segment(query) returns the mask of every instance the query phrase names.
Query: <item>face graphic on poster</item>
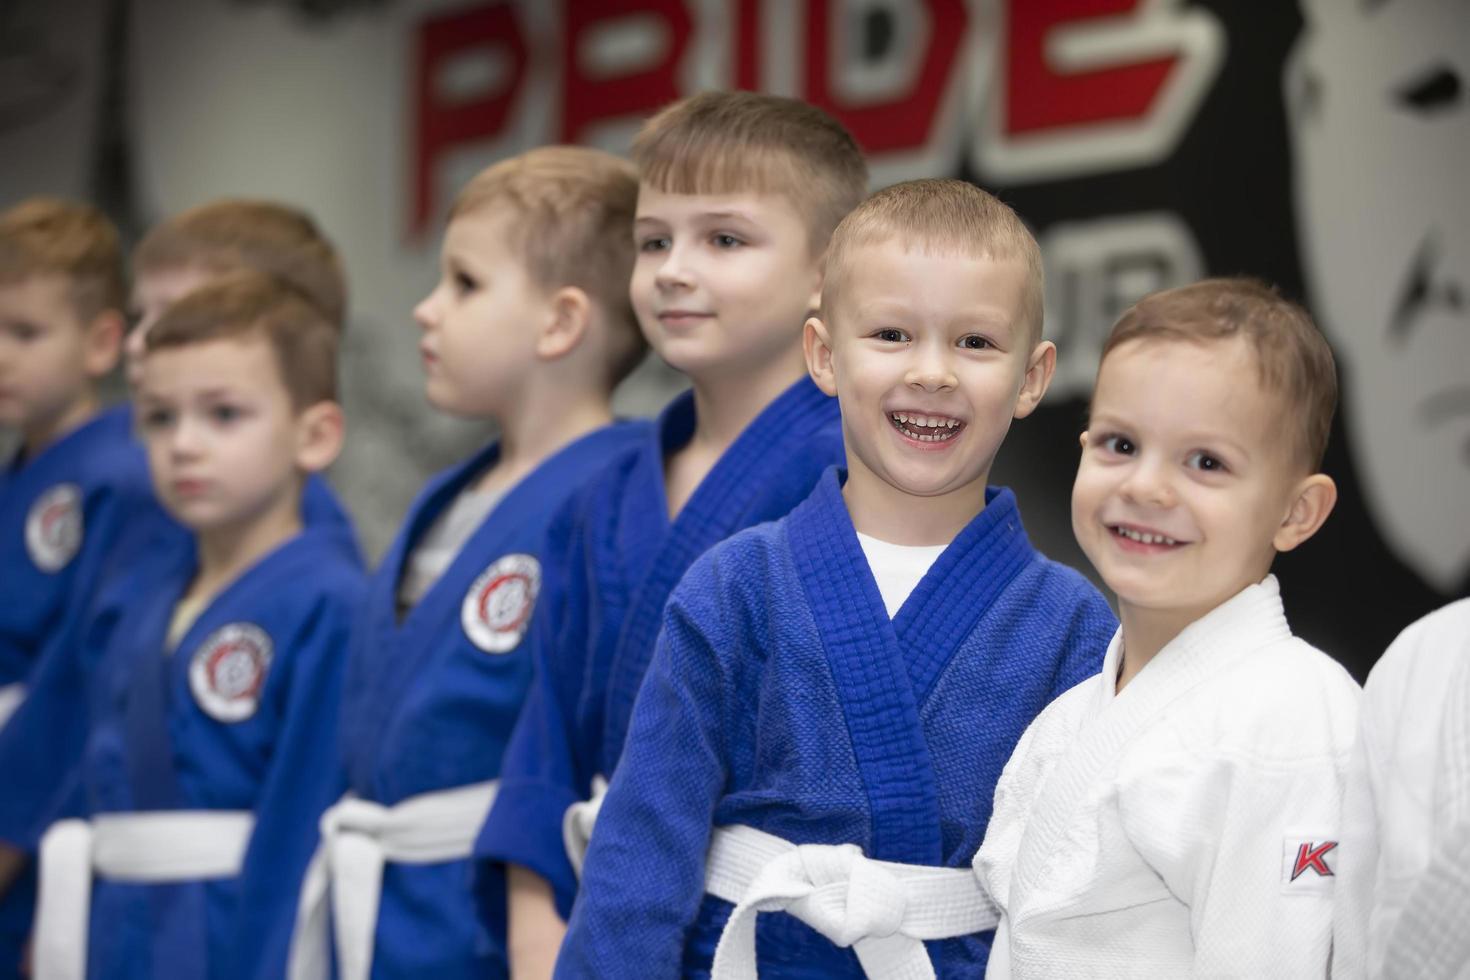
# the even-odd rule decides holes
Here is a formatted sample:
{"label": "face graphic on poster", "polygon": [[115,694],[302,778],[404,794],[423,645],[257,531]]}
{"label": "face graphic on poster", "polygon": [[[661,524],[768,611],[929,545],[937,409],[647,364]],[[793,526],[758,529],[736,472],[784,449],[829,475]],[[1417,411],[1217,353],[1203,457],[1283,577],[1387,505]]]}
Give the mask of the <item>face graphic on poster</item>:
{"label": "face graphic on poster", "polygon": [[1374,521],[1396,554],[1440,592],[1454,592],[1470,573],[1470,200],[1464,177],[1470,158],[1470,32],[1470,4],[1440,0],[1384,0],[1378,3],[1304,0],[1304,32],[1287,65],[1285,87],[1295,161],[1295,195],[1305,271],[1313,304],[1342,364],[1345,420],[1353,459]]}

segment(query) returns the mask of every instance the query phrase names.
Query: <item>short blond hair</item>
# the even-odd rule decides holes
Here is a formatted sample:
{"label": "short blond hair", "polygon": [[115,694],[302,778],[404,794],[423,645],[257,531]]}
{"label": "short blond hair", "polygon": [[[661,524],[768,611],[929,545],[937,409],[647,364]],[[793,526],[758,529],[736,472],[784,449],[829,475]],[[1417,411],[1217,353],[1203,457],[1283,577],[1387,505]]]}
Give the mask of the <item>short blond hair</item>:
{"label": "short blond hair", "polygon": [[631,152],[643,182],[663,192],[678,194],[729,194],[749,191],[784,195],[801,214],[808,228],[809,247],[813,255],[821,255],[840,220],[864,198],[869,174],[861,149],[848,131],[827,112],[798,100],[748,91],[708,91],[671,103],[642,125]]}
{"label": "short blond hair", "polygon": [[1330,346],[1305,309],[1263,281],[1245,277],[1219,277],[1149,294],[1123,313],[1103,345],[1102,359],[1122,344],[1139,339],[1202,343],[1241,338],[1255,356],[1263,389],[1280,394],[1285,408],[1282,417],[1294,431],[1294,457],[1309,472],[1319,469],[1326,450],[1337,400],[1337,379],[1335,361]]}
{"label": "short blond hair", "polygon": [[31,197],[0,214],[0,283],[15,283],[34,276],[49,275],[65,277],[74,312],[85,323],[106,310],[123,311],[126,293],[121,245],[116,228],[100,210],[85,203],[49,197]]}
{"label": "short blond hair", "polygon": [[339,330],[345,324],[347,289],[344,271],[335,247],[307,213],[280,203],[260,200],[222,199],[181,212],[154,225],[134,249],[132,260],[134,275],[183,268],[200,268],[216,275],[241,270],[253,270],[273,275],[295,287],[319,307]]}
{"label": "short blond hair", "polygon": [[583,290],[604,313],[608,321],[608,383],[613,386],[636,367],[647,349],[629,298],[629,285],[636,256],[633,232],[638,182],[631,162],[601,150],[572,146],[550,146],[534,149],[499,162],[479,173],[461,190],[450,209],[449,220],[496,206],[508,211],[511,250],[524,257],[526,270],[532,281],[547,292],[570,286]]}
{"label": "short blond hair", "polygon": [[1040,248],[1034,236],[1014,210],[989,193],[965,181],[946,178],[927,178],[898,183],[873,194],[854,209],[835,230],[829,250],[821,300],[821,318],[830,319],[847,281],[855,250],[896,240],[907,250],[958,254],[997,261],[1018,261],[1024,266],[1027,280],[1023,292],[1022,318],[1033,348],[1042,338],[1044,278]]}
{"label": "short blond hair", "polygon": [[337,400],[337,355],[340,330],[312,298],[284,279],[255,270],[235,270],[192,291],[168,307],[145,336],[145,357],[155,352],[214,341],[258,336],[268,341],[275,355],[281,378],[296,411],[320,402]]}

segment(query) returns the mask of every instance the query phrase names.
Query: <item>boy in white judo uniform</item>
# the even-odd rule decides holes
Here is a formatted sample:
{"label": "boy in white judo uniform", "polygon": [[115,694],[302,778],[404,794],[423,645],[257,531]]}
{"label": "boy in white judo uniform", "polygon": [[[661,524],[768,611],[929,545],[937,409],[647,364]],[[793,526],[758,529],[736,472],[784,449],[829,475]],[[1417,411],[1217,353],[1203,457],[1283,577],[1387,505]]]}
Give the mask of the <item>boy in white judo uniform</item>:
{"label": "boy in white judo uniform", "polygon": [[819,316],[805,323],[805,348],[811,377],[839,401],[848,471],[830,467],[809,497],[785,518],[737,534],[696,561],[674,591],[596,832],[557,971],[558,977],[753,977],[757,964],[772,977],[975,977],[988,949],[984,899],[967,863],[985,831],[995,780],[1024,728],[1050,700],[1096,670],[1116,623],[1100,594],[1075,571],[1046,560],[1028,542],[1012,492],[986,483],[1011,420],[1029,415],[1045,392],[1055,365],[1055,346],[1042,338],[1041,262],[1036,242],[1013,211],[975,186],[952,179],[897,184],[867,199],[833,234]]}
{"label": "boy in white judo uniform", "polygon": [[1335,403],[1335,374],[1331,350],[1303,310],[1250,280],[1211,280],[1148,296],[1124,314],[1105,344],[1073,496],[1073,533],[1117,598],[1121,625],[1101,673],[1058,698],[1026,731],[997,787],[994,814],[974,867],[1003,914],[987,975],[1026,977],[1323,976],[1329,955],[1343,779],[1356,723],[1358,687],[1335,661],[1291,635],[1270,568],[1276,553],[1293,549],[1314,535],[1335,504],[1334,482],[1318,471]]}
{"label": "boy in white judo uniform", "polygon": [[1448,977],[1470,969],[1470,757],[1470,599],[1463,599],[1429,614],[1405,629],[1375,665],[1364,687],[1358,737],[1349,771],[1343,821],[1343,854],[1335,913],[1333,975],[1343,977]]}

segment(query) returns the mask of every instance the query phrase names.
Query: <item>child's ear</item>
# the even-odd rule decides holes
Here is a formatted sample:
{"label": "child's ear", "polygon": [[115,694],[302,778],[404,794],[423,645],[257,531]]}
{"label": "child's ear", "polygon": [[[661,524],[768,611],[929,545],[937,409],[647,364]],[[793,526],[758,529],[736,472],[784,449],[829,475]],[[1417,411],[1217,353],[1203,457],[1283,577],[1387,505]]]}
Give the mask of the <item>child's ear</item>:
{"label": "child's ear", "polygon": [[837,392],[830,337],[827,327],[820,318],[814,316],[807,319],[803,329],[803,349],[809,373],[816,385],[829,396],[835,396]]}
{"label": "child's ear", "polygon": [[1018,396],[1013,418],[1022,419],[1031,414],[1042,399],[1053,377],[1056,365],[1056,347],[1051,341],[1043,340],[1036,345],[1029,356],[1026,370]]}
{"label": "child's ear", "polygon": [[536,355],[544,360],[555,360],[565,356],[577,348],[590,331],[593,314],[593,303],[585,291],[577,287],[563,287],[554,291],[549,300],[548,313],[537,336]]}
{"label": "child's ear", "polygon": [[813,276],[812,289],[808,302],[808,311],[810,315],[815,315],[821,308],[821,296],[823,288],[826,264],[826,249],[816,256],[813,267]]}
{"label": "child's ear", "polygon": [[306,473],[316,473],[324,470],[335,461],[343,446],[345,434],[345,419],[340,405],[334,401],[321,401],[306,408],[298,414],[296,426],[297,438],[295,461],[298,468]]}
{"label": "child's ear", "polygon": [[1316,473],[1304,479],[1295,487],[1288,511],[1273,539],[1273,545],[1278,552],[1290,551],[1312,537],[1320,528],[1330,514],[1337,500],[1337,489],[1333,480],[1325,474]]}
{"label": "child's ear", "polygon": [[115,368],[120,358],[126,326],[122,313],[115,310],[105,310],[98,314],[85,326],[84,351],[84,370],[90,378],[103,378]]}

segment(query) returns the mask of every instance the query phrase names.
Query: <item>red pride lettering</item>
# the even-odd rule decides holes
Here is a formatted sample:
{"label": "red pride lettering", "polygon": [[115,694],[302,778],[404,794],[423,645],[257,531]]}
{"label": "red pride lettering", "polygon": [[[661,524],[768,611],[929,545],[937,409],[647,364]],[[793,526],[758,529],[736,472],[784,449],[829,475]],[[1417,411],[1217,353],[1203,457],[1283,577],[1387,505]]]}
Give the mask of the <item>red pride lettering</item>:
{"label": "red pride lettering", "polygon": [[[692,32],[691,18],[682,0],[567,0],[563,52],[563,85],[561,142],[579,142],[594,123],[650,112],[681,96],[676,73]],[[660,61],[636,71],[612,77],[599,76],[583,61],[585,39],[595,30],[611,21],[636,17],[651,17],[662,24],[669,41]]]}
{"label": "red pride lettering", "polygon": [[[445,14],[425,14],[413,27],[411,233],[419,235],[436,215],[435,177],[450,152],[483,145],[486,161],[548,141],[579,142],[626,150],[626,125],[701,85],[755,89],[797,95],[837,116],[869,154],[872,172],[884,183],[951,169],[968,150],[974,171],[988,183],[1032,182],[1154,164],[1171,154],[1217,75],[1227,46],[1217,15],[1182,0],[1006,0],[972,16],[965,0],[809,0],[783,5],[764,0],[732,0],[725,6],[681,0],[493,0]],[[535,51],[535,78],[549,82],[544,91],[528,91]],[[973,56],[978,75],[972,84],[966,67]]]}
{"label": "red pride lettering", "polygon": [[911,151],[924,145],[929,139],[967,31],[968,17],[963,0],[924,0],[921,15],[928,24],[927,40],[923,48],[906,56],[918,59],[919,68],[911,87],[888,98],[863,104],[848,102],[839,96],[832,81],[833,7],[831,0],[807,0],[807,53],[803,95],[807,101],[827,111],[844,124],[867,153],[880,154],[891,151]]}
{"label": "red pride lettering", "polygon": [[1137,119],[1146,114],[1180,57],[1173,55],[1081,71],[1060,71],[1048,56],[1047,45],[1053,30],[1069,24],[1132,12],[1139,4],[1138,0],[1050,0],[1046,3],[1011,3],[1006,48],[1008,59],[1004,128],[1007,133],[1017,134],[1100,121]]}
{"label": "red pride lettering", "polygon": [[[434,178],[440,158],[454,147],[493,137],[504,128],[526,77],[527,46],[512,3],[504,2],[425,19],[418,26],[413,82],[416,129],[410,231],[417,236],[426,228],[434,210]],[[470,56],[482,48],[486,56],[499,55],[509,63],[503,88],[468,99],[459,99],[444,90],[441,75],[447,64],[456,57]]]}

